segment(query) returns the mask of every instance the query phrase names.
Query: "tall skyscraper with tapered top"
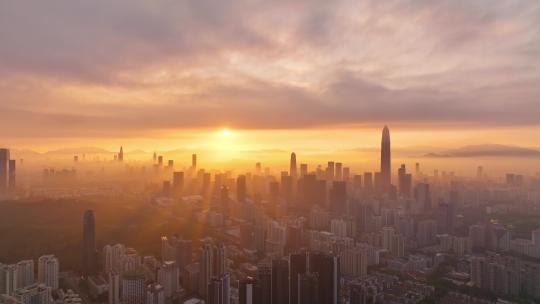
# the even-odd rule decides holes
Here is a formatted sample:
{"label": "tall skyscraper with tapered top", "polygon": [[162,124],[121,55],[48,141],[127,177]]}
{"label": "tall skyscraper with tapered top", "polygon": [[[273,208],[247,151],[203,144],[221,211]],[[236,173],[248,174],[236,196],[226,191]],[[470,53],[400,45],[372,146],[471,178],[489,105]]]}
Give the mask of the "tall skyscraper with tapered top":
{"label": "tall skyscraper with tapered top", "polygon": [[83,223],[82,260],[82,268],[83,276],[88,276],[96,273],[97,271],[96,255],[95,232],[95,221],[94,214],[92,210],[86,210],[83,217]]}
{"label": "tall skyscraper with tapered top", "polygon": [[391,152],[390,135],[388,127],[384,126],[382,134],[381,147],[381,184],[383,192],[388,192],[391,182]]}
{"label": "tall skyscraper with tapered top", "polygon": [[120,150],[118,156],[118,161],[121,161],[119,162],[123,161],[124,157],[123,148],[121,145]]}
{"label": "tall skyscraper with tapered top", "polygon": [[290,176],[294,179],[296,179],[297,175],[297,168],[296,155],[293,151],[293,153],[291,153],[290,164]]}

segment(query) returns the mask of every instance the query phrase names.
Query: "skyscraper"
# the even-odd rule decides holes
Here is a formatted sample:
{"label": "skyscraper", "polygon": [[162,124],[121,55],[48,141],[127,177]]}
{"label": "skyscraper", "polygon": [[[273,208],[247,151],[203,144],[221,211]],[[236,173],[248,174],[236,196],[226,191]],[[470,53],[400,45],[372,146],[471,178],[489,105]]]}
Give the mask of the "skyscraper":
{"label": "skyscraper", "polygon": [[287,303],[289,300],[289,266],[287,260],[283,259],[274,259],[271,264],[272,266],[272,271],[271,275],[272,281],[272,304],[276,304]]}
{"label": "skyscraper", "polygon": [[255,292],[257,287],[257,282],[254,278],[250,277],[245,278],[239,281],[239,303],[242,304],[255,304],[256,302]]}
{"label": "skyscraper", "polygon": [[9,160],[9,170],[8,179],[9,179],[8,183],[8,187],[11,191],[15,190],[16,184],[16,160]]}
{"label": "skyscraper", "polygon": [[124,158],[123,148],[121,145],[120,150],[118,156],[118,161],[122,162]]}
{"label": "skyscraper", "polygon": [[383,192],[387,193],[389,190],[391,182],[391,152],[390,135],[388,127],[384,126],[382,135],[381,146],[381,184]]}
{"label": "skyscraper", "polygon": [[297,166],[296,159],[296,155],[293,151],[293,153],[291,153],[290,162],[290,176],[294,179],[292,180],[296,179],[297,175]]}
{"label": "skyscraper", "polygon": [[237,199],[238,202],[245,202],[246,200],[247,191],[246,184],[246,176],[244,175],[239,175],[237,178],[237,185],[236,189]]}
{"label": "skyscraper", "polygon": [[86,210],[83,217],[83,231],[82,252],[82,272],[85,277],[96,273],[97,271],[96,255],[95,232],[95,221],[94,214],[92,210]]}
{"label": "skyscraper", "polygon": [[196,154],[192,154],[192,166],[191,166],[193,170],[195,170],[197,166],[197,156]]}
{"label": "skyscraper", "polygon": [[38,282],[50,287],[54,290],[58,289],[59,271],[59,262],[57,258],[53,255],[45,255],[38,258]]}
{"label": "skyscraper", "polygon": [[8,176],[9,161],[10,157],[10,153],[9,149],[0,149],[0,194],[7,191],[9,177]]}
{"label": "skyscraper", "polygon": [[297,254],[291,254],[289,260],[290,260],[289,264],[290,264],[289,272],[290,280],[289,284],[290,286],[290,297],[289,304],[298,304],[298,288],[299,276],[306,273],[307,269],[307,257],[306,253],[299,253]]}
{"label": "skyscraper", "polygon": [[340,273],[340,264],[339,257],[320,253],[309,254],[309,273],[318,273],[318,299],[319,303],[330,304],[338,304],[340,299],[339,291]]}
{"label": "skyscraper", "polygon": [[210,304],[230,304],[230,274],[224,274],[218,277],[214,277],[211,281],[209,288],[208,300],[207,303]]}

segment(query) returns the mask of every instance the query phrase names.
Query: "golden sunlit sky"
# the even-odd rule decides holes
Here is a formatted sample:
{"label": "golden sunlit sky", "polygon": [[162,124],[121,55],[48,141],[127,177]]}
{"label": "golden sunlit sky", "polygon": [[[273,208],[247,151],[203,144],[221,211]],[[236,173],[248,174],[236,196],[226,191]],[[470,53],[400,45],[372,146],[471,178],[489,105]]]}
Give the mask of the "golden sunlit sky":
{"label": "golden sunlit sky", "polygon": [[239,151],[294,150],[305,152],[347,150],[376,148],[380,141],[380,131],[385,124],[390,125],[393,148],[426,152],[474,144],[494,143],[540,149],[540,1],[513,0],[440,1],[264,0],[194,0],[160,1],[136,0],[54,1],[0,1],[0,138],[3,146],[40,151],[64,147],[91,146],[114,149],[122,145],[128,150],[160,150],[185,149],[218,150],[226,157],[237,157]]}

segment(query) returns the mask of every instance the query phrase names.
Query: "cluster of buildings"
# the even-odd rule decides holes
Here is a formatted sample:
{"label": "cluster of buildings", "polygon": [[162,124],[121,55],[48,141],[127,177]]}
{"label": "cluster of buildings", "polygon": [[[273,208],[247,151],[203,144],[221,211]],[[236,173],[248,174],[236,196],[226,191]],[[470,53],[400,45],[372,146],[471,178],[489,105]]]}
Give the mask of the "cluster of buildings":
{"label": "cluster of buildings", "polygon": [[[356,173],[343,163],[333,161],[311,168],[305,163],[299,163],[295,153],[291,154],[288,170],[275,175],[258,163],[252,171],[241,173],[208,171],[197,167],[197,155],[193,154],[190,167],[183,171],[175,170],[173,159],[164,164],[163,156],[155,154],[152,160],[153,172],[160,172],[164,178],[154,190],[150,203],[155,207],[179,206],[194,223],[206,225],[211,235],[201,235],[196,239],[173,236],[161,236],[161,256],[145,255],[122,244],[108,245],[97,251],[94,213],[90,210],[84,213],[81,273],[91,299],[112,304],[208,303],[213,304],[325,304],[450,302],[455,303],[505,303],[500,297],[531,300],[540,298],[540,228],[532,228],[530,239],[497,219],[498,215],[510,212],[526,212],[540,215],[540,178],[509,174],[501,181],[490,180],[479,166],[476,178],[463,179],[450,172],[434,170],[432,174],[423,173],[418,162],[411,171],[402,163],[392,175],[390,131],[386,126],[382,131],[380,171]],[[488,296],[472,295],[458,288],[484,291]],[[440,281],[446,282],[450,292],[436,292]],[[7,295],[16,297],[15,292],[35,285],[16,286]],[[57,288],[40,282],[36,290]],[[115,161],[124,162],[122,148]]]}

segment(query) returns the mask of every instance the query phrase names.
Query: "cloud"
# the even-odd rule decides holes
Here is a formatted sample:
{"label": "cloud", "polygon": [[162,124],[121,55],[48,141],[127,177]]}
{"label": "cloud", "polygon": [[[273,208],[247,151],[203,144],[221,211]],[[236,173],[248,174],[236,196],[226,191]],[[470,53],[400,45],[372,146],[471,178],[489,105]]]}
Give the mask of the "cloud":
{"label": "cloud", "polygon": [[436,124],[450,126],[536,125],[540,109],[538,103],[540,76],[540,4],[529,1],[397,1],[327,1],[197,0],[41,1],[0,1],[0,136],[127,136],[165,129],[210,127],[225,125],[241,128],[303,128],[346,125],[413,124]]}

